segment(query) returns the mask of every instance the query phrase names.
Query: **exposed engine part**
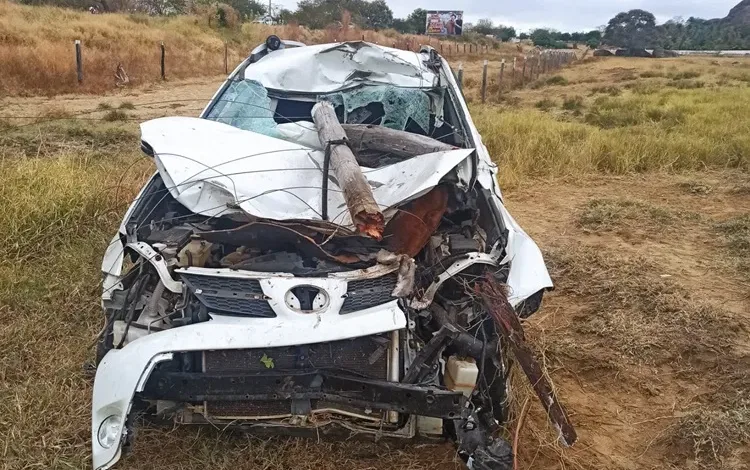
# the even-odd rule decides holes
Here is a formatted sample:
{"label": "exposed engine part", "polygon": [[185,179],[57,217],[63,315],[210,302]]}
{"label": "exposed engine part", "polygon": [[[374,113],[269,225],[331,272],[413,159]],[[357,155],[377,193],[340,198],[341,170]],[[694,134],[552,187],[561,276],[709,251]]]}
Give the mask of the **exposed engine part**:
{"label": "exposed engine part", "polygon": [[[390,337],[389,350],[389,357],[388,380],[392,382],[399,382],[400,378],[400,365],[401,361],[400,348],[400,339],[399,330],[391,331]],[[397,423],[399,418],[398,412],[394,411],[390,411],[388,414],[388,421],[391,423]]]}
{"label": "exposed engine part", "polygon": [[195,266],[196,267],[204,267],[209,259],[210,257],[213,244],[201,239],[194,238],[180,251],[177,258],[178,260],[178,266],[183,267]]}
{"label": "exposed engine part", "polygon": [[451,355],[448,359],[446,363],[444,380],[446,388],[456,391],[461,391],[465,396],[470,397],[476,386],[479,371],[475,360],[471,358],[461,358],[455,355]]}

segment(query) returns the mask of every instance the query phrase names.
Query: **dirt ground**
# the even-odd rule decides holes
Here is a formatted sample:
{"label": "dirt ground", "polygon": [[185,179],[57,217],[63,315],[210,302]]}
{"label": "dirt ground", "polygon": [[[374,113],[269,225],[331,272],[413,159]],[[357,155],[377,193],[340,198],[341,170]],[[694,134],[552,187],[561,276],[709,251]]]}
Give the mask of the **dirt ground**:
{"label": "dirt ground", "polygon": [[[542,248],[557,288],[546,296],[542,310],[525,323],[529,338],[540,355],[578,431],[580,440],[572,449],[560,449],[534,398],[530,400],[530,416],[519,433],[521,469],[750,469],[750,183],[749,174],[727,170],[675,174],[657,173],[623,176],[585,176],[570,179],[528,180],[504,194],[509,210]],[[461,468],[448,444],[427,444],[402,446],[278,439],[268,440],[225,435],[218,430],[179,429],[167,430],[141,429],[133,453],[117,467],[124,469],[166,468],[171,469],[312,469],[446,469]],[[142,90],[99,97],[70,95],[53,98],[17,98],[0,100],[0,115],[27,118],[74,116],[96,119],[125,103],[127,118],[135,121],[165,115],[196,115],[215,91],[220,79],[154,85]],[[63,454],[86,454],[88,429],[81,429],[64,444]],[[44,468],[32,462],[18,466],[22,458],[0,464],[0,468]],[[90,383],[73,399],[89,402]],[[529,393],[520,387],[518,401]]]}

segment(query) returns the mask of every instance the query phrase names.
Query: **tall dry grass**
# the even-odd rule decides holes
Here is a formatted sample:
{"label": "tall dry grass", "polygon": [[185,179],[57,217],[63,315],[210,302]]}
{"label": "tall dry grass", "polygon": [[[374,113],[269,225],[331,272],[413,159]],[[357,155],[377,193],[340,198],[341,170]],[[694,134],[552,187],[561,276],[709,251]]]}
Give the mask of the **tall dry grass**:
{"label": "tall dry grass", "polygon": [[590,173],[624,174],[633,172],[699,170],[705,168],[734,168],[744,171],[750,169],[750,89],[746,87],[679,90],[663,89],[652,95],[640,95],[629,92],[616,97],[592,98],[576,100],[580,108],[568,112],[564,100],[559,108],[545,111],[523,106],[498,106],[475,104],[471,106],[472,115],[493,157],[500,167],[501,184],[512,185],[531,177],[573,176]]}
{"label": "tall dry grass", "polygon": [[[116,13],[95,15],[80,11],[46,6],[26,6],[0,0],[0,95],[50,95],[73,92],[98,93],[115,87],[115,72],[119,63],[123,66],[133,85],[160,80],[160,42],[166,45],[166,74],[168,79],[224,74],[224,48],[227,43],[229,70],[248,55],[250,50],[271,34],[311,44],[348,40],[364,40],[392,47],[415,50],[422,44],[431,44],[440,49],[440,43],[433,38],[399,34],[392,30],[380,32],[360,30],[345,23],[343,27],[314,31],[296,25],[270,26],[246,23],[229,28],[216,28],[216,21],[209,14],[162,17]],[[74,40],[82,40],[84,83],[77,83],[74,48]],[[508,53],[514,48],[489,42],[489,54]],[[464,54],[460,52],[461,57],[478,57],[487,53]],[[455,45],[443,49],[455,54]]]}

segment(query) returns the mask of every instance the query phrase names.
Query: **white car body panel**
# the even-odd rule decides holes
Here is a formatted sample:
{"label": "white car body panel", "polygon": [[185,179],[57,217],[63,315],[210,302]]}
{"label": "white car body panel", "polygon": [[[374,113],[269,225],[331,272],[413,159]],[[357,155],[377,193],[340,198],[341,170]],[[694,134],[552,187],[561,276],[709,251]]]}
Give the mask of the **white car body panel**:
{"label": "white car body panel", "polygon": [[264,87],[288,92],[327,93],[345,89],[361,83],[376,83],[407,87],[421,88],[433,86],[436,82],[437,75],[425,67],[419,54],[365,43],[339,43],[280,49],[273,52],[246,69],[243,78],[259,81]]}
{"label": "white car body panel", "polygon": [[[278,220],[302,219],[307,220],[321,220],[322,204],[321,199],[323,152],[257,133],[236,128],[229,125],[204,119],[184,117],[167,117],[142,123],[142,140],[153,148],[157,168],[173,196],[192,212],[208,216],[227,215],[229,206],[237,206],[250,215]],[[474,149],[459,149],[418,156],[403,162],[376,169],[364,169],[363,173],[373,188],[373,194],[379,206],[384,210],[422,195],[437,185],[442,178],[470,155]],[[330,181],[328,192],[328,204],[331,222],[350,227],[352,222],[341,190],[334,181]]]}
{"label": "white car body panel", "polygon": [[[264,293],[273,299],[270,303],[276,314],[277,318],[244,318],[216,315],[209,321],[153,333],[130,343],[121,349],[110,351],[98,366],[94,387],[92,406],[92,440],[94,469],[108,469],[120,458],[120,445],[105,449],[98,443],[97,434],[100,423],[112,414],[119,415],[125,423],[133,396],[145,382],[157,359],[168,360],[173,352],[232,349],[244,349],[300,345],[334,341],[371,335],[406,328],[406,317],[396,301],[345,315],[337,314],[344,300],[341,294],[346,292],[347,280],[330,278],[272,278],[261,281]],[[284,295],[289,288],[301,284],[323,287],[330,294],[331,302],[327,309],[315,314],[303,314],[295,312],[285,306],[283,301]]]}

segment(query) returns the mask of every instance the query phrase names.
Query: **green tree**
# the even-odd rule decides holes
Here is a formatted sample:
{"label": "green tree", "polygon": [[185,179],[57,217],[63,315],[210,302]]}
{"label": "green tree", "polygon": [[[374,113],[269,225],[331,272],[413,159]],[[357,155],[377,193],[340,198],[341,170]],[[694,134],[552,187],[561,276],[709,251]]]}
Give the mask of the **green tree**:
{"label": "green tree", "polygon": [[476,24],[473,26],[472,31],[479,34],[488,35],[495,35],[495,28],[494,24],[492,20],[488,18],[484,18],[478,20]]}
{"label": "green tree", "polygon": [[393,25],[393,13],[384,0],[374,0],[369,2],[364,1],[360,7],[358,12],[353,12],[355,15],[355,21],[364,28],[378,30],[389,28]]}
{"label": "green tree", "polygon": [[251,20],[264,15],[268,13],[267,8],[267,3],[262,3],[257,0],[222,0],[222,3],[225,3],[234,8],[239,14],[242,21]]}
{"label": "green tree", "polygon": [[605,30],[603,38],[606,43],[613,46],[631,49],[642,49],[654,45],[657,33],[655,16],[651,13],[644,10],[636,9],[620,13],[610,20]]}
{"label": "green tree", "polygon": [[424,34],[426,26],[427,10],[417,8],[404,19],[394,19],[393,22],[392,27],[401,33],[410,34]]}
{"label": "green tree", "polygon": [[505,42],[509,41],[512,38],[516,37],[516,32],[515,28],[511,27],[503,26],[498,26],[496,29],[495,36],[502,41]]}

